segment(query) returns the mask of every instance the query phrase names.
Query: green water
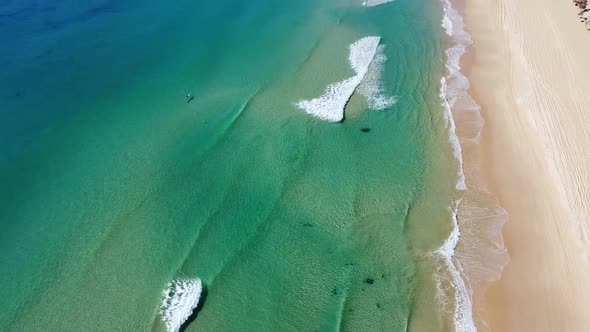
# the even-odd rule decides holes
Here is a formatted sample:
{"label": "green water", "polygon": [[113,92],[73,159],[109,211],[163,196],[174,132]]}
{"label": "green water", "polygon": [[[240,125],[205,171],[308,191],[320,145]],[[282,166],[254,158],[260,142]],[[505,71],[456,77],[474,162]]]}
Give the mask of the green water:
{"label": "green water", "polygon": [[[447,187],[454,179],[438,178],[447,171],[437,85],[441,76],[440,15],[438,3],[402,0],[369,9],[345,0],[302,1],[282,3],[258,0],[202,3],[181,0],[173,4],[150,1],[72,3],[63,1],[0,4],[0,9],[13,15],[0,18],[0,38],[11,48],[0,60],[9,70],[0,74],[3,93],[0,97],[0,205],[0,272],[0,330],[17,331],[128,331],[164,329],[158,315],[162,289],[173,277],[201,277],[207,289],[202,308],[186,331],[405,331],[418,311],[437,315],[427,259],[419,258],[442,243],[450,226],[446,217]],[[386,111],[369,111],[361,96],[352,97],[344,123],[331,124],[307,115],[293,104],[299,100],[320,95],[328,84],[349,77],[348,45],[367,35],[381,35],[388,61],[383,75],[387,94],[398,96],[400,102]],[[195,93],[195,101],[186,104],[184,93]],[[431,309],[415,308],[417,304],[430,304]]]}

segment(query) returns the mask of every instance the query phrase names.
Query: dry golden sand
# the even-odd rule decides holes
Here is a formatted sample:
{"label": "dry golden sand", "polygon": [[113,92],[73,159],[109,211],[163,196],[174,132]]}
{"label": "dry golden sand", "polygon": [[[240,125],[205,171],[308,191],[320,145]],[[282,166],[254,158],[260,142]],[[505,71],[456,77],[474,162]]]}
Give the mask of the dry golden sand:
{"label": "dry golden sand", "polygon": [[569,0],[470,0],[465,5],[465,24],[474,41],[469,53],[471,65],[465,70],[472,84],[470,92],[481,106],[485,123],[481,139],[487,183],[508,213],[509,220],[504,229],[504,237],[511,259],[500,280],[487,290],[487,310],[491,331],[590,331],[590,226],[590,34],[576,16],[577,10]]}

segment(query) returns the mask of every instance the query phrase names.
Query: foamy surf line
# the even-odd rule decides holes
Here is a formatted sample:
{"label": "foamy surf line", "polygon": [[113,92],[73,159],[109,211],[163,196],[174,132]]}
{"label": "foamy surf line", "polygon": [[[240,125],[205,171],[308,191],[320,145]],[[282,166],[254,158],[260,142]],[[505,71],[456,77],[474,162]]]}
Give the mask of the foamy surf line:
{"label": "foamy surf line", "polygon": [[195,279],[176,279],[166,285],[166,287],[162,292],[162,302],[160,308],[161,319],[165,324],[167,332],[178,332],[181,327],[192,314],[199,302],[202,291],[202,287],[201,280],[197,278]]}
{"label": "foamy surf line", "polygon": [[[439,289],[439,298],[441,305],[452,313],[456,332],[470,332],[477,331],[474,320],[473,305],[473,291],[471,284],[481,282],[481,276],[473,272],[485,268],[487,274],[503,267],[506,261],[502,255],[502,250],[492,253],[477,250],[480,246],[484,251],[483,242],[492,241],[490,233],[474,233],[474,229],[481,226],[480,222],[490,222],[488,218],[493,216],[486,212],[489,207],[482,206],[474,198],[486,193],[481,187],[481,183],[477,182],[474,188],[468,188],[464,169],[461,142],[456,132],[456,127],[453,112],[459,112],[472,111],[479,112],[479,105],[467,94],[470,84],[467,78],[461,73],[460,61],[467,48],[472,42],[470,35],[465,31],[462,16],[452,7],[450,0],[442,0],[444,13],[441,25],[446,33],[452,39],[452,44],[445,52],[446,60],[445,65],[446,71],[441,80],[440,96],[444,111],[444,116],[448,130],[449,140],[453,148],[455,158],[459,163],[456,188],[461,194],[461,198],[455,201],[451,208],[452,212],[453,230],[446,242],[435,253],[441,261],[444,270],[437,277],[437,285]],[[449,302],[445,290],[445,285],[449,285],[450,289],[454,294],[454,301]],[[478,133],[473,137],[463,137],[464,143],[477,141]],[[465,255],[465,246],[471,245],[471,241],[477,241],[478,247],[469,246],[469,254]],[[469,233],[469,238],[461,238],[461,231]],[[461,244],[458,256],[456,252],[458,244]],[[502,210],[499,206],[495,206],[493,211]],[[503,257],[492,257],[488,255],[499,255]],[[485,275],[488,282],[491,276]],[[458,221],[461,216],[461,225]],[[481,218],[480,214],[486,218]]]}
{"label": "foamy surf line", "polygon": [[[458,206],[462,200],[457,200],[452,208],[453,229],[449,237],[439,249],[435,253],[439,258],[443,266],[447,268],[447,274],[450,278],[447,281],[454,292],[453,311],[453,318],[456,332],[473,332],[477,331],[474,323],[472,310],[471,291],[462,276],[463,271],[460,264],[455,257],[455,251],[461,235],[457,216]],[[444,287],[445,282],[441,270],[436,277],[438,292],[437,296],[440,303],[445,309],[448,305],[447,293]]]}
{"label": "foamy surf line", "polygon": [[[451,285],[454,290],[453,315],[456,332],[473,332],[477,331],[473,318],[473,310],[471,296],[471,291],[462,276],[463,272],[460,264],[455,258],[455,251],[461,235],[457,217],[459,205],[461,201],[459,198],[452,207],[452,213],[453,229],[449,237],[441,247],[435,252],[440,258],[447,269]],[[455,158],[459,161],[460,167],[456,187],[459,191],[467,191],[463,169],[462,154],[450,105],[448,101],[447,84],[444,76],[441,81],[440,95],[449,133],[449,139],[453,147]],[[438,298],[444,308],[448,305],[444,290],[442,288],[443,281],[439,279],[437,282],[439,289]],[[439,274],[437,278],[443,278]]]}
{"label": "foamy surf line", "polygon": [[[446,76],[441,78],[441,84],[440,93],[445,119],[449,134],[449,139],[453,148],[454,154],[459,163],[456,188],[464,193],[467,189],[463,167],[462,153],[459,139],[456,133],[456,128],[452,113],[452,108],[455,96],[449,92],[447,82],[460,70],[459,61],[465,51],[465,47],[471,43],[469,36],[462,30],[462,21],[451,5],[450,1],[444,0],[443,5],[444,14],[441,24],[448,36],[454,38],[455,44],[444,52],[447,58],[445,64],[447,71]],[[441,260],[447,271],[448,281],[454,292],[454,300],[452,304],[453,318],[456,332],[477,332],[473,317],[473,310],[471,290],[463,277],[463,271],[460,263],[455,257],[455,251],[461,235],[458,220],[458,210],[461,198],[452,205],[452,213],[453,229],[447,240],[435,253]],[[443,276],[439,272],[437,283],[439,290],[438,298],[443,308],[447,309],[448,303],[443,287]],[[461,20],[460,22],[453,22],[453,18]],[[449,16],[449,11],[456,15]]]}
{"label": "foamy surf line", "polygon": [[335,122],[343,121],[344,115],[344,110],[349,100],[354,93],[356,89],[361,83],[370,66],[371,62],[375,56],[381,38],[377,36],[369,36],[361,39],[350,45],[349,52],[349,63],[356,75],[340,82],[329,85],[325,93],[321,96],[317,98],[309,100],[303,100],[297,103],[297,106],[309,114],[316,116],[324,120]]}
{"label": "foamy surf line", "polygon": [[372,7],[381,5],[395,1],[393,0],[367,0],[362,3],[363,6],[368,7]]}
{"label": "foamy surf line", "polygon": [[344,114],[347,103],[355,92],[358,92],[367,98],[369,108],[376,110],[383,110],[395,104],[398,98],[393,97],[389,97],[384,94],[384,90],[381,83],[381,78],[384,64],[387,59],[384,53],[384,45],[379,45],[381,37],[375,36],[369,36],[361,39],[350,45],[348,62],[356,74],[354,76],[343,81],[328,85],[325,93],[320,97],[308,100],[299,101],[296,105],[305,112],[321,119],[333,122],[341,122],[344,118]]}
{"label": "foamy surf line", "polygon": [[367,98],[368,107],[373,110],[384,110],[396,104],[398,98],[385,95],[382,77],[384,69],[384,65],[387,60],[387,58],[384,52],[386,46],[382,45],[378,45],[375,55],[369,66],[368,70],[363,79],[358,87],[357,92],[358,92]]}

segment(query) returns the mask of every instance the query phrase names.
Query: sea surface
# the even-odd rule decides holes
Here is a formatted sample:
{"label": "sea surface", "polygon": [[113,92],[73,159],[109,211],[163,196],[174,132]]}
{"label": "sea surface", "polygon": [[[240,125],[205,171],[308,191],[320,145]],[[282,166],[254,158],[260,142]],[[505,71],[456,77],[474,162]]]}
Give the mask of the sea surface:
{"label": "sea surface", "polygon": [[[0,263],[0,331],[165,331],[159,312],[164,286],[175,278],[201,278],[204,287],[197,313],[182,327],[186,331],[428,331],[469,330],[468,315],[459,311],[470,295],[457,292],[458,272],[451,261],[458,234],[455,216],[461,174],[441,82],[445,72],[446,33],[441,25],[444,5],[438,0],[355,1],[351,0],[246,1],[64,0],[0,0]],[[358,69],[351,63],[353,45],[374,36],[369,67]],[[344,111],[342,121],[331,122],[301,106],[320,105],[329,110]],[[337,110],[335,99],[344,100],[344,109]]]}

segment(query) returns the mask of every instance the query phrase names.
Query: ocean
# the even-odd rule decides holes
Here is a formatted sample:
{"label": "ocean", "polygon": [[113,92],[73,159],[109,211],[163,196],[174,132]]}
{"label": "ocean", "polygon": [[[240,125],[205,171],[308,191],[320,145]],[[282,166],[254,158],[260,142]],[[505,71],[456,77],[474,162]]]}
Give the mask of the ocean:
{"label": "ocean", "polygon": [[462,194],[460,154],[453,143],[454,125],[445,101],[446,50],[450,44],[442,23],[446,5],[438,0],[355,1],[349,0],[305,0],[281,3],[269,0],[201,2],[190,1],[12,0],[0,2],[0,205],[0,331],[170,331],[161,316],[162,292],[173,280],[199,278],[203,287],[196,313],[181,328],[186,331],[473,331],[469,290],[453,259],[459,233],[455,210]]}

